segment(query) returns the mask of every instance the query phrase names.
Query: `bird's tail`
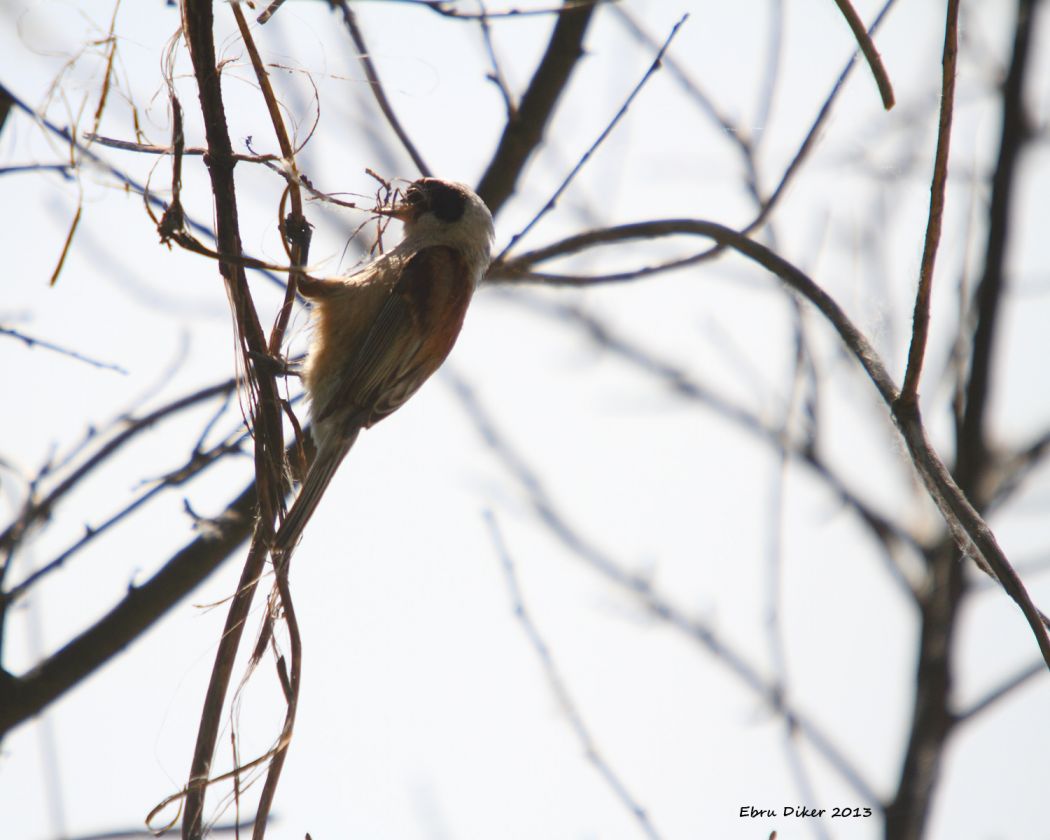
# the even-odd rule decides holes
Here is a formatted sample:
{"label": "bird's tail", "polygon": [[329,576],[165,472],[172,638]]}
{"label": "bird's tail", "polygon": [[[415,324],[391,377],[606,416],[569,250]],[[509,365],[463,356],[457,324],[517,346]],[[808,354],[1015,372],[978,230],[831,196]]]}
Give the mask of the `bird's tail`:
{"label": "bird's tail", "polygon": [[295,546],[336,471],[357,438],[359,430],[355,429],[352,433],[333,441],[327,440],[321,444],[298,495],[291,509],[275,535],[272,551],[275,561],[287,556]]}

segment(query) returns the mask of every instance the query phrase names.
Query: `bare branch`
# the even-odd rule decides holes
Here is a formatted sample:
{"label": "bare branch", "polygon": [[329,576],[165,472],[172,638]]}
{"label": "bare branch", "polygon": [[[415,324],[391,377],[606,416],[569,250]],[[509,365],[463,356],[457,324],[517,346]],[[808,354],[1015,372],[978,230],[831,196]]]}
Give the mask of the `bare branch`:
{"label": "bare branch", "polygon": [[[154,832],[144,828],[134,828],[130,829],[118,829],[99,833],[85,834],[64,837],[62,840],[152,840],[157,836]],[[209,833],[215,835],[231,835],[239,836],[239,832],[243,831],[251,827],[253,820],[246,820],[238,823],[223,823],[210,826]]]}
{"label": "bare branch", "polygon": [[[282,117],[270,80],[238,0],[233,0],[231,7],[243,41],[246,47],[282,153],[282,171],[287,183],[287,193],[291,201],[291,215],[286,219],[282,211],[279,218],[282,229],[282,240],[291,264],[284,301],[270,334],[268,350],[271,355],[279,354],[283,343],[284,333],[290,318],[298,284],[303,276],[303,267],[307,260],[311,235],[309,226],[303,214],[303,205],[300,187],[301,177],[298,172],[295,156],[296,151],[293,147]],[[265,824],[265,816],[261,824]]]}
{"label": "bare branch", "polygon": [[896,792],[886,808],[885,834],[887,838],[920,840],[949,739],[956,725],[949,703],[952,683],[952,655],[959,614],[966,590],[965,566],[959,562],[956,546],[947,538],[928,558],[930,570],[920,608],[921,617],[912,718]]}
{"label": "bare branch", "polygon": [[982,698],[955,714],[956,723],[960,725],[971,722],[975,718],[1015,693],[1016,690],[1045,672],[1045,668],[1042,662],[1034,662],[986,693]]}
{"label": "bare branch", "polygon": [[[737,232],[716,223],[699,220],[667,220],[611,229],[614,236],[629,238],[650,225],[654,235],[676,232],[706,236],[760,264],[810,301],[830,323],[851,353],[861,365],[887,405],[907,446],[913,463],[963,553],[972,556],[984,570],[996,578],[1021,609],[1032,630],[1044,659],[1050,668],[1050,639],[1042,616],[996,541],[991,530],[948,471],[930,443],[916,406],[910,407],[900,404],[898,389],[875,350],[833,298],[799,269],[762,245]],[[572,237],[574,247],[586,238],[590,242],[601,241],[601,235],[610,231],[595,231],[593,236]]]}
{"label": "bare branch", "polygon": [[956,477],[961,487],[982,503],[978,484],[988,455],[984,424],[1001,302],[1003,294],[1009,220],[1021,151],[1031,137],[1023,97],[1028,65],[1029,47],[1036,11],[1042,6],[1037,0],[1018,0],[1012,57],[1002,90],[1003,112],[998,158],[992,182],[984,265],[973,303],[977,321],[973,336],[964,411],[956,430]]}
{"label": "bare branch", "polygon": [[907,404],[917,401],[919,383],[928,336],[934,267],[940,238],[946,191],[955,88],[959,4],[958,0],[948,0],[942,63],[942,86],[940,112],[929,213],[913,319],[913,332],[906,373],[900,399]]}
{"label": "bare branch", "polygon": [[506,80],[496,53],[492,35],[492,30],[484,0],[477,0],[480,10],[480,14],[478,20],[484,44],[493,70],[488,77],[496,86],[503,99],[508,123],[516,118],[517,106],[514,101],[513,95]]}
{"label": "bare branch", "polygon": [[600,751],[597,744],[578,707],[572,697],[547,645],[526,609],[513,560],[506,546],[494,514],[486,510],[485,516],[496,551],[501,561],[514,612],[522,626],[529,641],[539,658],[548,682],[573,730],[581,744],[588,759],[596,768],[614,794],[633,816],[642,832],[650,838],[660,838],[647,813]]}
{"label": "bare branch", "polygon": [[522,456],[511,448],[470,386],[446,366],[456,394],[481,437],[525,491],[538,519],[566,548],[605,577],[634,595],[652,614],[684,634],[702,647],[792,727],[797,728],[812,746],[857,794],[867,802],[878,805],[879,797],[860,772],[817,724],[789,705],[777,690],[744,655],[719,636],[711,625],[687,615],[654,591],[649,579],[625,570],[611,557],[589,542],[560,514],[539,479]]}
{"label": "bare branch", "polygon": [[[173,147],[122,140],[93,133],[84,133],[84,139],[92,143],[115,149],[153,155],[172,155],[175,151]],[[260,163],[281,160],[280,156],[273,154],[264,154],[256,155],[252,154],[234,153],[233,158],[239,162]],[[181,150],[183,155],[194,156],[202,156],[208,152],[205,147],[185,147]]]}
{"label": "bare branch", "polygon": [[[744,233],[750,233],[760,228],[771,214],[802,164],[807,158],[814,147],[824,125],[830,116],[832,107],[856,63],[857,55],[855,52],[845,66],[829,93],[795,155],[785,169],[777,186],[765,201],[757,216],[744,228]],[[895,4],[896,0],[887,0],[873,21],[868,34],[873,35],[881,25],[888,13]]]}
{"label": "bare branch", "polygon": [[252,531],[257,502],[255,482],[251,482],[212,524],[206,533],[202,533],[165,563],[160,570],[140,586],[130,588],[127,595],[102,618],[30,671],[10,683],[0,681],[0,736],[34,716],[104,665],[159,620],[173,607],[213,573],[223,561],[239,547]]}
{"label": "bare branch", "polygon": [[503,260],[508,252],[533,228],[545,214],[555,207],[558,199],[564,192],[575,177],[625,114],[634,100],[661,65],[662,58],[680,28],[688,18],[686,14],[673,27],[670,33],[642,78],[632,90],[620,108],[597,138],[584,153],[560,184],[554,193],[523,229],[512,237],[504,249],[496,258],[496,262]]}
{"label": "bare branch", "polygon": [[386,120],[417,168],[421,175],[429,177],[432,173],[416,147],[399,121],[388,99],[364,39],[363,33],[347,0],[329,0],[341,10],[344,22],[358,52],[358,57],[377,103]]}
{"label": "bare branch", "polygon": [[69,547],[10,588],[2,597],[7,604],[16,602],[44,577],[59,569],[72,557],[165,490],[179,486],[197,476],[226,455],[240,451],[246,432],[231,441],[224,441],[206,452],[194,451],[187,463],[165,476],[144,492],[104,520],[101,524],[94,526],[85,526],[85,534]]}
{"label": "bare branch", "polygon": [[[288,578],[290,555],[285,555],[275,569],[276,585],[284,620],[288,629],[291,651],[291,673],[281,675],[287,706],[281,735],[269,767],[258,806],[252,840],[263,840],[280,776],[287,756],[297,711],[301,679],[302,647],[301,636],[292,600]],[[279,668],[284,660],[278,659]]]}
{"label": "bare branch", "polygon": [[870,36],[866,31],[863,22],[849,0],[837,0],[835,1],[850,27],[868,63],[879,90],[885,110],[891,110],[895,103],[893,89],[880,56]]}
{"label": "bare branch", "polygon": [[[254,429],[258,514],[252,544],[242,572],[241,583],[229,609],[226,626],[218,648],[200,722],[197,741],[188,778],[183,825],[184,840],[201,840],[204,795],[221,719],[223,705],[246,616],[268,552],[277,511],[283,501],[282,473],[284,453],[280,403],[273,373],[265,374],[251,364],[251,354],[266,355],[267,346],[241,264],[224,259],[220,264],[234,316],[243,363],[252,399],[250,407]],[[182,7],[183,30],[197,83],[208,148],[208,165],[215,205],[217,251],[222,254],[241,256],[241,248],[232,151],[215,51],[212,0],[184,0]]]}
{"label": "bare branch", "polygon": [[544,54],[521,100],[514,119],[508,122],[495,153],[479,183],[477,192],[495,216],[513,192],[526,162],[542,139],[544,131],[577,63],[582,55],[582,43],[595,8],[592,3],[577,3],[565,0]]}
{"label": "bare branch", "polygon": [[385,0],[385,2],[413,5],[424,7],[444,17],[465,20],[476,20],[483,16],[490,18],[513,18],[533,16],[560,15],[567,9],[602,5],[614,3],[618,0],[563,0],[562,6],[552,6],[547,8],[531,9],[521,9],[513,8],[481,13],[464,12],[454,8],[455,0]]}
{"label": "bare branch", "polygon": [[[573,304],[534,299],[514,298],[535,312],[575,322],[600,346],[642,371],[656,378],[679,397],[701,405],[772,448],[779,456],[792,458],[810,469],[813,473],[841,503],[854,513],[888,555],[903,546],[921,554],[923,548],[911,535],[881,514],[849,487],[844,480],[810,443],[793,441],[787,434],[771,427],[758,416],[739,405],[733,404],[691,377],[687,370],[645,349]],[[890,563],[888,567],[904,593],[913,599],[916,593],[897,564]]]}
{"label": "bare branch", "polygon": [[76,351],[66,348],[43,339],[34,338],[16,330],[0,325],[0,335],[6,335],[21,341],[29,348],[40,347],[66,356],[100,369],[110,370],[125,375],[129,374],[126,369],[116,364],[95,360]]}
{"label": "bare branch", "polygon": [[208,387],[169,403],[138,419],[128,417],[124,421],[125,427],[77,468],[45,497],[39,501],[27,500],[23,509],[13,522],[0,536],[0,551],[7,551],[13,548],[31,526],[49,516],[56,506],[78,483],[89,475],[103,462],[140,434],[146,431],[162,420],[216,396],[228,394],[234,389],[237,380],[231,379]]}

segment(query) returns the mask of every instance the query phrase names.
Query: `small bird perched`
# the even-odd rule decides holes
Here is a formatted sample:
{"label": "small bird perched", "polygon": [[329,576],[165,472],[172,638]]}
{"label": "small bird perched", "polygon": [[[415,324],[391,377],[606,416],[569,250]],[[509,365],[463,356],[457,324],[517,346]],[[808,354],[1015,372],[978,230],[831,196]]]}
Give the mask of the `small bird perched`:
{"label": "small bird perched", "polygon": [[404,222],[404,237],[398,246],[347,278],[301,280],[298,291],[314,301],[314,333],[302,376],[311,406],[316,455],[293,506],[275,536],[273,546],[274,559],[285,556],[294,547],[335,472],[360,433],[400,407],[444,362],[459,335],[471,297],[489,265],[494,230],[491,214],[482,200],[465,184],[426,177],[413,182],[404,193],[404,200],[384,213]]}

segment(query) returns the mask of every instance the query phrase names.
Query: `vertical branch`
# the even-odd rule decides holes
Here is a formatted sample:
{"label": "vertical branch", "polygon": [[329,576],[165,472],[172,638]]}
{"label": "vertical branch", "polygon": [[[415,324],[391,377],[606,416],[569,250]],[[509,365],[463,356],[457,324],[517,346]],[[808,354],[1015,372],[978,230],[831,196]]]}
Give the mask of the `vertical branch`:
{"label": "vertical branch", "polygon": [[208,167],[215,204],[217,252],[223,256],[220,266],[232,307],[249,388],[251,417],[254,422],[256,481],[258,489],[259,514],[252,543],[219,645],[204,705],[187,786],[185,810],[182,829],[185,840],[198,840],[203,834],[204,796],[214,753],[221,716],[245,620],[267,556],[276,512],[282,500],[280,473],[283,462],[283,436],[276,383],[272,374],[258,371],[250,362],[252,354],[266,355],[267,346],[239,259],[241,246],[233,171],[235,164],[223,103],[220,73],[216,63],[213,29],[214,19],[211,0],[184,0],[182,8],[183,28],[197,82],[208,147],[205,163]]}
{"label": "vertical branch", "polygon": [[502,69],[495,47],[487,11],[484,0],[477,0],[480,10],[478,20],[482,37],[492,68],[491,72],[487,77],[498,89],[504,102],[505,109],[508,122],[512,121],[515,117],[517,110],[513,95]]}
{"label": "vertical branch", "polygon": [[930,570],[920,606],[920,630],[914,706],[908,742],[904,756],[897,791],[886,807],[884,828],[886,840],[922,840],[932,800],[948,741],[956,722],[950,707],[952,680],[951,656],[959,612],[965,593],[965,565],[960,562],[955,544],[948,538],[927,556]]}
{"label": "vertical branch", "polygon": [[941,233],[944,208],[953,113],[958,39],[959,0],[948,0],[942,63],[942,87],[939,122],[928,220],[913,318],[913,332],[904,382],[899,400],[903,406],[914,407],[918,397],[918,389],[928,336],[933,277],[936,258]]}
{"label": "vertical branch", "polygon": [[[238,1],[233,0],[231,7],[238,27],[251,59],[284,160],[287,183],[286,195],[290,196],[291,212],[287,219],[281,218],[283,241],[292,265],[284,300],[270,337],[269,350],[274,356],[280,353],[284,333],[294,304],[296,287],[303,274],[310,242],[310,228],[303,214],[303,206],[295,154],[266,70]],[[269,768],[256,814],[253,835],[254,840],[263,840],[268,818],[290,744],[298,706],[301,669],[301,638],[290,591],[287,558],[276,570],[276,586],[289,636],[291,648],[291,677],[285,681],[286,714],[281,736]]]}
{"label": "vertical branch", "polygon": [[[921,604],[920,645],[913,716],[898,787],[886,811],[885,836],[894,840],[919,840],[923,836],[949,736],[959,721],[950,708],[952,681],[951,658],[955,630],[966,589],[963,567],[950,537],[928,556],[929,574]],[[983,477],[988,457],[984,428],[995,332],[1004,284],[1003,274],[1012,193],[1020,152],[1027,136],[1024,114],[1023,93],[1033,13],[1039,0],[1019,0],[1012,57],[1003,92],[1003,121],[998,160],[993,179],[984,270],[975,297],[977,324],[973,339],[965,405],[957,424],[957,457],[954,475],[963,505],[971,501],[977,512],[986,505]],[[1022,584],[1011,568],[994,565],[995,574],[1012,596]],[[1024,608],[1046,658],[1046,634],[1034,623],[1039,617],[1030,603]],[[921,355],[916,363],[910,357],[908,371],[916,389]],[[918,407],[913,396],[908,414],[918,420]],[[980,548],[990,562],[994,557]]]}
{"label": "vertical branch", "polygon": [[252,836],[253,840],[263,840],[277,785],[287,756],[297,711],[301,673],[301,637],[289,586],[287,562],[281,562],[276,569],[276,584],[289,634],[291,650],[291,670],[289,675],[284,672],[282,659],[278,663],[287,705],[285,718],[280,739],[274,753],[256,813],[255,822]]}
{"label": "vertical branch", "polygon": [[965,492],[973,493],[987,457],[984,423],[994,345],[1004,281],[1004,267],[1008,237],[1009,217],[1021,149],[1030,138],[1023,100],[1033,19],[1040,0],[1018,0],[1012,57],[1002,91],[1003,111],[999,154],[993,178],[984,266],[975,297],[977,323],[974,334],[963,416],[957,423],[957,453],[956,476]]}
{"label": "vertical branch", "polygon": [[287,251],[292,265],[283,303],[270,336],[268,348],[271,355],[279,354],[285,329],[289,320],[299,279],[307,259],[310,239],[310,230],[303,213],[303,206],[294,149],[283,120],[269,77],[240,6],[239,0],[233,0],[231,7],[239,30],[248,52],[280,147],[285,169],[291,206],[291,214],[287,220],[282,219],[282,241]]}

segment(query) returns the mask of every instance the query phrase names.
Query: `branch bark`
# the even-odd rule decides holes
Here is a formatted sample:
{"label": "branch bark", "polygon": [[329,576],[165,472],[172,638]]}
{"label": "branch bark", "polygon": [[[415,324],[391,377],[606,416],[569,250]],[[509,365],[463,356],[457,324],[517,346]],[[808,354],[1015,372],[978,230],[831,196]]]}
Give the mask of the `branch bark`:
{"label": "branch bark", "polygon": [[544,55],[533,76],[516,112],[508,122],[495,153],[478,186],[477,192],[495,216],[514,191],[519,177],[529,157],[542,140],[545,129],[577,63],[583,55],[582,43],[595,9],[594,5],[581,5],[565,0]]}
{"label": "branch bark", "polygon": [[16,726],[33,717],[104,665],[162,618],[167,612],[211,575],[244,541],[252,531],[257,501],[256,485],[253,480],[219,517],[209,523],[208,533],[202,533],[166,562],[158,572],[141,586],[129,589],[127,596],[101,619],[21,678],[8,680],[0,686],[0,738]]}
{"label": "branch bark", "polygon": [[249,292],[242,262],[236,193],[233,172],[235,165],[222,96],[220,69],[216,63],[212,0],[184,0],[182,8],[184,33],[196,78],[208,149],[205,161],[209,171],[215,204],[217,251],[233,259],[223,259],[220,263],[234,315],[251,401],[251,418],[255,440],[255,456],[258,514],[251,549],[242,571],[241,584],[231,603],[225,631],[220,641],[206,698],[189,775],[182,831],[185,840],[199,840],[203,835],[203,814],[204,796],[217,738],[221,714],[246,616],[266,560],[274,522],[282,500],[283,434],[280,405],[274,374],[259,371],[252,363],[252,357],[266,357],[268,348]]}

